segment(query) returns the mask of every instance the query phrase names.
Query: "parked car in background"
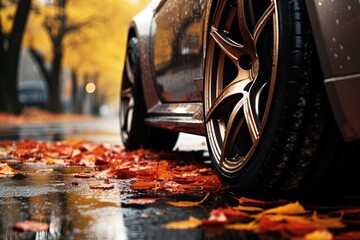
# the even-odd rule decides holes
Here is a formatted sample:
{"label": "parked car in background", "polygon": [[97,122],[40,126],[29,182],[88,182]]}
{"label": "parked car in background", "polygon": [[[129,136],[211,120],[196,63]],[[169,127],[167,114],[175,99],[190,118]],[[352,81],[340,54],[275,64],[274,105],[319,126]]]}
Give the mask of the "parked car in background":
{"label": "parked car in background", "polygon": [[213,165],[222,181],[230,186],[233,191],[261,196],[307,192],[314,192],[326,185],[330,189],[335,187],[335,179],[345,172],[348,178],[342,179],[347,185],[358,184],[353,159],[344,157],[349,151],[359,159],[360,119],[360,49],[357,45],[360,40],[360,6],[358,1],[283,0],[239,0],[197,1],[155,0],[134,18],[128,30],[127,52],[121,85],[120,108],[121,139],[127,148],[134,149],[141,147],[168,151],[174,147],[179,131],[205,136]]}
{"label": "parked car in background", "polygon": [[20,81],[17,86],[18,90],[18,99],[20,103],[21,104],[25,107],[37,107],[43,109],[47,109],[48,93],[47,86],[45,82],[41,80],[26,80],[24,81]]}

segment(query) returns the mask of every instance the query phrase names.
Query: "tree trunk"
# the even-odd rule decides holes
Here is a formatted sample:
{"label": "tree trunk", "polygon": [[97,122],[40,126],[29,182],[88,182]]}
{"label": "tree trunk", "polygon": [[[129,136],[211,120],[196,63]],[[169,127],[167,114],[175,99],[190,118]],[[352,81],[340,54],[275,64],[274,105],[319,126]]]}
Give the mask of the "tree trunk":
{"label": "tree trunk", "polygon": [[6,112],[19,114],[21,111],[21,107],[18,101],[17,85],[18,69],[21,44],[22,39],[28,17],[31,5],[31,0],[19,0],[18,6],[14,20],[12,30],[9,37],[8,44],[8,48],[5,50],[3,34],[1,38],[2,44],[0,47],[2,48],[0,54],[4,54],[5,64],[2,63],[4,72],[2,70],[1,78],[3,102],[3,107]]}

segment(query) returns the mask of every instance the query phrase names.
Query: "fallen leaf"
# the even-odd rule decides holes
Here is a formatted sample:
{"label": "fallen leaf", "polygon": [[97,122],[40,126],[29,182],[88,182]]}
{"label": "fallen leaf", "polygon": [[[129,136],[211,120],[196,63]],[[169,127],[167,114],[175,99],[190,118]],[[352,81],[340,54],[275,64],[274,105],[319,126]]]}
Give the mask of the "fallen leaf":
{"label": "fallen leaf", "polygon": [[134,183],[130,186],[134,189],[142,189],[146,190],[147,189],[151,189],[157,187],[158,183],[155,181],[138,181]]}
{"label": "fallen leaf", "polygon": [[272,220],[267,217],[264,217],[260,219],[259,224],[259,230],[262,231],[285,231],[291,235],[292,236],[304,236],[309,233],[320,229],[320,228],[310,223],[305,223],[292,221],[288,222],[289,221],[282,221],[278,222]]}
{"label": "fallen leaf", "polygon": [[144,205],[156,202],[159,199],[157,198],[133,198],[135,199],[131,199],[126,202],[129,204],[135,204]]}
{"label": "fallen leaf", "polygon": [[304,207],[297,201],[294,203],[289,203],[285,205],[273,208],[268,209],[262,212],[261,214],[302,214],[306,213],[306,211]]}
{"label": "fallen leaf", "polygon": [[201,225],[202,221],[200,219],[190,216],[188,220],[176,221],[168,223],[165,225],[167,229],[192,229],[196,228]]}
{"label": "fallen leaf", "polygon": [[316,230],[312,232],[305,235],[304,240],[332,240],[333,238],[333,234],[327,230],[326,229],[322,229],[320,230]]}
{"label": "fallen leaf", "polygon": [[232,208],[239,211],[252,212],[259,212],[263,211],[263,208],[251,206],[244,206],[240,205]]}
{"label": "fallen leaf", "polygon": [[167,203],[170,205],[178,207],[192,207],[197,206],[203,203],[207,198],[210,194],[210,192],[208,192],[202,200],[198,202],[188,201],[182,201],[174,202],[168,201]]}
{"label": "fallen leaf", "polygon": [[14,175],[19,173],[22,172],[13,168],[9,165],[7,164],[9,163],[5,163],[5,166],[0,170],[0,174],[7,175]]}
{"label": "fallen leaf", "polygon": [[225,226],[225,228],[235,230],[246,230],[253,231],[258,230],[259,227],[257,221],[251,221],[253,222],[245,223],[239,223],[229,224]]}
{"label": "fallen leaf", "polygon": [[31,231],[31,232],[40,231],[48,231],[49,229],[49,225],[48,223],[33,221],[26,220],[26,221],[19,222],[13,225],[13,230],[18,231],[26,232]]}
{"label": "fallen leaf", "polygon": [[339,229],[340,228],[344,228],[345,226],[346,225],[341,222],[342,217],[319,217],[316,211],[315,211],[312,216],[311,218],[313,222],[325,228],[335,228]]}
{"label": "fallen leaf", "polygon": [[48,157],[46,157],[45,160],[45,164],[50,164],[48,165],[52,164],[55,164],[55,159]]}
{"label": "fallen leaf", "polygon": [[94,184],[96,185],[91,185],[89,186],[91,190],[92,189],[101,189],[106,190],[113,189],[114,187],[114,185],[110,184]]}

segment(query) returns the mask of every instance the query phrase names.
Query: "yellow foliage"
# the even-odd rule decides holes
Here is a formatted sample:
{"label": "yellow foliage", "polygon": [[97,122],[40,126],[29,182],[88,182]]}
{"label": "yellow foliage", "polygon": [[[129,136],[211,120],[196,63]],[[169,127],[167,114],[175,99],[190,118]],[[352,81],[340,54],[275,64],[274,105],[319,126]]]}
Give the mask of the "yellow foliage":
{"label": "yellow foliage", "polygon": [[[130,0],[110,0],[106,1],[88,0],[81,1],[67,0],[67,4],[65,10],[53,5],[44,5],[36,1],[33,1],[32,9],[29,16],[23,41],[23,46],[27,48],[33,48],[44,54],[46,60],[50,63],[52,59],[52,46],[49,34],[44,27],[45,20],[51,27],[51,33],[55,34],[59,32],[60,23],[53,18],[60,14],[66,14],[66,26],[80,25],[79,30],[68,32],[63,39],[63,67],[67,67],[75,70],[80,78],[85,74],[98,74],[98,88],[105,96],[118,100],[121,79],[126,48],[126,35],[129,24],[133,16],[146,6],[151,0],[140,0],[135,4]],[[16,4],[12,4],[1,9],[0,13],[2,28],[3,32],[10,32],[12,25],[12,17],[16,10]]]}

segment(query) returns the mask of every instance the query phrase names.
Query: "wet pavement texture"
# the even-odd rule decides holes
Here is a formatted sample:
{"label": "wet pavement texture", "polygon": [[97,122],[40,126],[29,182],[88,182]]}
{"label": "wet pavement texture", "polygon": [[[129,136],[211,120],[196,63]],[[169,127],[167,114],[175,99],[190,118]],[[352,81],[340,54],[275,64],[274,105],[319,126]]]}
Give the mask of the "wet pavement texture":
{"label": "wet pavement texture", "polygon": [[[216,235],[204,228],[186,229],[167,229],[164,225],[170,222],[184,220],[191,216],[201,219],[207,219],[214,208],[221,206],[235,205],[239,202],[230,193],[212,194],[203,204],[193,207],[181,208],[168,205],[165,201],[200,201],[204,196],[204,192],[174,195],[175,194],[164,195],[152,194],[147,191],[135,191],[130,188],[131,179],[110,179],[110,183],[115,187],[111,189],[90,189],[89,186],[103,183],[103,179],[74,177],[75,173],[91,172],[93,168],[82,166],[70,166],[62,164],[46,164],[42,163],[26,164],[13,161],[9,165],[27,174],[20,174],[10,177],[0,177],[0,238],[5,239],[120,239],[255,239],[284,239],[281,235],[263,234],[250,231],[226,230]],[[82,138],[92,141],[113,143],[118,144],[120,140],[118,133],[117,119],[101,119],[95,122],[58,124],[41,124],[18,126],[14,128],[0,126],[1,140],[9,139],[13,141],[19,141],[25,138],[47,141],[55,141],[70,138]],[[306,205],[322,212],[343,209],[360,209],[359,196],[344,196],[336,199],[319,199]],[[205,140],[201,137],[182,134],[175,148],[187,156],[188,151],[195,151],[204,166],[210,166],[206,151]],[[27,220],[31,220],[48,223],[50,228],[46,231],[33,231],[25,232],[14,230],[14,224]],[[356,217],[350,221],[351,228],[346,230],[360,232],[359,211],[355,212]],[[131,202],[130,199],[159,197],[163,199],[152,203]],[[3,157],[1,163],[6,162]]]}
{"label": "wet pavement texture", "polygon": [[[110,180],[115,186],[112,190],[94,189],[89,189],[89,179],[76,179],[76,185],[74,185],[74,179],[66,176],[67,174],[85,170],[78,167],[59,167],[47,172],[45,166],[28,166],[24,165],[20,167],[25,171],[33,172],[24,178],[0,178],[0,186],[1,190],[0,199],[1,218],[0,235],[4,239],[180,239],[185,237],[189,239],[203,239],[204,232],[200,230],[180,232],[167,229],[162,225],[175,219],[186,219],[190,215],[205,218],[208,212],[201,208],[191,209],[176,209],[165,204],[154,204],[146,207],[141,205],[123,203],[129,195],[124,196],[124,183],[120,180]],[[50,224],[50,231],[30,232],[20,232],[11,230],[13,225],[24,220],[39,220]]]}

